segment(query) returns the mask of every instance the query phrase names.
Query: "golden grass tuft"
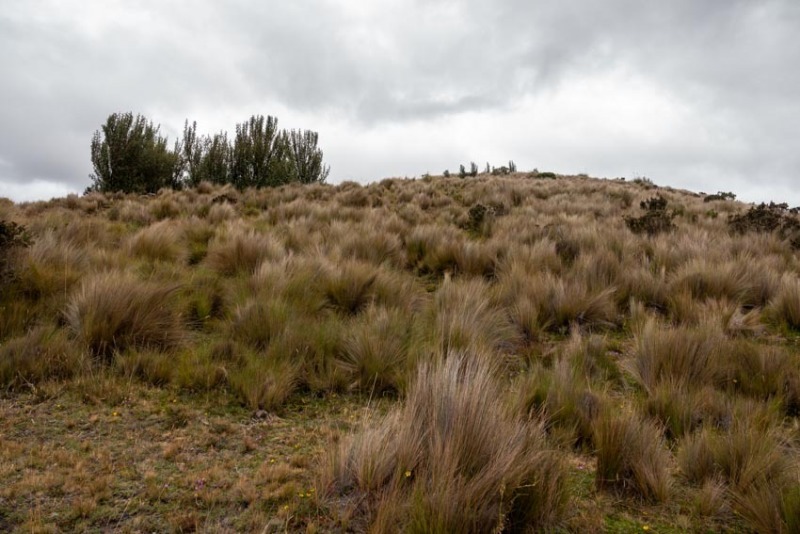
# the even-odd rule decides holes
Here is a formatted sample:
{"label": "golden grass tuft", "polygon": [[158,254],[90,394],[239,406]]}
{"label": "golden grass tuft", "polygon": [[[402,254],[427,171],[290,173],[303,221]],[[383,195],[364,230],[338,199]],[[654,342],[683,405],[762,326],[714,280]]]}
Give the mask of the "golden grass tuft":
{"label": "golden grass tuft", "polygon": [[325,501],[338,508],[340,513],[357,517],[361,528],[381,531],[452,532],[540,529],[555,525],[565,515],[567,502],[565,470],[560,457],[547,446],[541,424],[514,418],[502,400],[501,391],[493,370],[481,356],[451,354],[439,365],[422,365],[403,405],[393,410],[382,420],[355,434],[328,455],[319,478],[319,487]]}
{"label": "golden grass tuft", "polygon": [[179,287],[173,284],[165,285],[152,282],[143,282],[126,273],[113,271],[95,275],[85,280],[82,285],[70,298],[64,314],[65,321],[72,333],[96,355],[107,358],[115,351],[133,347],[155,347],[168,348],[176,346],[185,338],[183,326],[173,304],[174,297]]}
{"label": "golden grass tuft", "polygon": [[349,326],[344,342],[344,350],[340,363],[351,379],[350,389],[377,395],[386,391],[400,391],[405,383],[405,378],[407,374],[408,354],[411,330],[411,323],[404,313],[394,309],[370,307]]}
{"label": "golden grass tuft", "polygon": [[597,457],[596,484],[597,488],[640,497],[644,501],[661,502],[666,501],[670,496],[672,483],[669,473],[670,455],[665,445],[660,428],[653,423],[635,414],[612,414],[606,410],[596,421],[594,427],[594,440]]}
{"label": "golden grass tuft", "polygon": [[15,389],[20,389],[50,379],[67,379],[81,374],[88,363],[84,353],[70,341],[65,331],[50,325],[43,325],[32,329],[23,336],[12,339],[0,345],[0,386]]}
{"label": "golden grass tuft", "polygon": [[208,253],[205,259],[206,264],[213,270],[223,275],[229,276],[239,273],[252,274],[263,260],[275,261],[284,256],[284,249],[272,236],[259,233],[242,225],[229,225],[226,230],[212,239],[208,246]]}
{"label": "golden grass tuft", "polygon": [[131,255],[153,261],[161,261],[175,263],[184,263],[188,258],[188,251],[183,240],[183,233],[181,227],[170,221],[162,221],[144,228],[132,236],[128,243]]}
{"label": "golden grass tuft", "polygon": [[691,328],[679,327],[659,327],[656,321],[650,319],[636,335],[636,346],[634,355],[628,366],[637,380],[648,390],[652,390],[662,381],[667,379],[697,386],[701,386],[712,383],[719,372],[723,339],[720,332],[716,329],[708,327]]}

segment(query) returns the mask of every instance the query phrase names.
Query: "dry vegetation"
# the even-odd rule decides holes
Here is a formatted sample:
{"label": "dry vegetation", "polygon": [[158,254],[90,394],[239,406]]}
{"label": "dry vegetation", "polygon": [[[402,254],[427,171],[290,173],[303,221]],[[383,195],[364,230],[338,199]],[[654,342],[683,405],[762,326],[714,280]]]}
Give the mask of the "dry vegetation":
{"label": "dry vegetation", "polygon": [[796,532],[800,526],[800,350],[800,271],[793,213],[784,207],[751,209],[726,197],[707,202],[699,195],[639,183],[559,176],[518,175],[385,180],[374,184],[308,185],[244,191],[202,183],[197,188],[145,196],[96,193],[28,204],[0,203],[0,219],[25,226],[27,238],[3,247],[0,266],[0,530],[32,531],[501,532],[561,531],[658,532],[711,531]]}

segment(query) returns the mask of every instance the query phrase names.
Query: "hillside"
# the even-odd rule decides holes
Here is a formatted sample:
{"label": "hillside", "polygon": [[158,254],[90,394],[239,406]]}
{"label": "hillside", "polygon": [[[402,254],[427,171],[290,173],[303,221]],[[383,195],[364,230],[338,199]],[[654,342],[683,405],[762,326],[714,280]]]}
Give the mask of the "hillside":
{"label": "hillside", "polygon": [[800,481],[797,470],[800,403],[800,227],[793,212],[780,206],[753,208],[724,196],[716,200],[639,181],[518,173],[507,176],[392,178],[366,186],[309,184],[244,190],[208,185],[147,196],[95,193],[27,204],[0,203],[0,219],[24,226],[27,243],[6,247],[0,266],[0,531],[307,531],[518,532],[546,530],[591,532],[800,531]]}

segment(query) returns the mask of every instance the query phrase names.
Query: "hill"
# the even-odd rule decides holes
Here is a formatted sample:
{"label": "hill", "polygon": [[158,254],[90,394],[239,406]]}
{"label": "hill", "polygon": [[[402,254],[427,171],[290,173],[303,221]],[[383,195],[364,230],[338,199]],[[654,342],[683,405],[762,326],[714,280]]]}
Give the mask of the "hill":
{"label": "hill", "polygon": [[800,526],[797,429],[800,410],[800,293],[797,218],[786,206],[745,206],[725,194],[712,197],[636,182],[534,173],[387,180],[365,186],[312,184],[240,191],[202,183],[197,188],[146,195],[99,193],[25,204],[0,203],[0,219],[23,227],[2,244],[0,300],[0,530],[60,531],[465,531],[796,531]]}

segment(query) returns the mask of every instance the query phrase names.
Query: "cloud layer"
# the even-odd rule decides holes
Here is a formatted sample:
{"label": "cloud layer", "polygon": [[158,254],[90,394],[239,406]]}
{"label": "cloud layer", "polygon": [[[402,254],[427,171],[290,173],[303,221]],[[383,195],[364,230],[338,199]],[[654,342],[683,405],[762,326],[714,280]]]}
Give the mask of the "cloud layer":
{"label": "cloud layer", "polygon": [[800,205],[800,136],[797,125],[800,121],[800,4],[792,0],[726,0],[665,2],[568,0],[557,4],[525,1],[297,0],[293,2],[105,1],[9,0],[0,14],[0,67],[5,76],[0,88],[0,195],[21,200],[81,191],[90,182],[89,139],[109,113],[128,110],[145,114],[175,137],[185,118],[197,119],[200,131],[230,130],[253,113],[278,115],[283,126],[317,129],[335,180],[352,179],[364,182],[388,176],[440,172],[471,160],[498,164],[513,158],[520,167],[609,176],[647,175],[659,183],[703,191],[732,190],[749,200],[780,199]]}

